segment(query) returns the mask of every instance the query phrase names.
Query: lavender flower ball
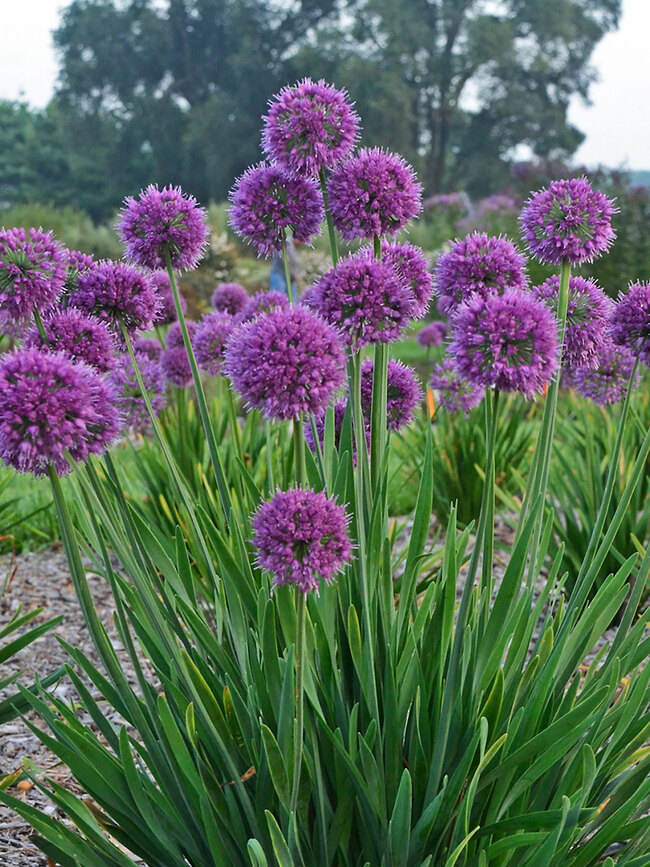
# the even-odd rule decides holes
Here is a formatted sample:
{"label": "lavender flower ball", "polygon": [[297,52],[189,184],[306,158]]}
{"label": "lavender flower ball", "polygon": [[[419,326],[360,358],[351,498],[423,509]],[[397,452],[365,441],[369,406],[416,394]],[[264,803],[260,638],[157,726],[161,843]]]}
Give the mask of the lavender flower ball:
{"label": "lavender flower ball", "polygon": [[186,270],[196,267],[206,248],[209,233],[206,211],[198,205],[194,197],[183,194],[180,187],[165,187],[161,190],[155,185],[149,185],[137,198],[127,197],[116,227],[125,246],[127,255],[138,264],[152,270],[166,269],[168,255],[173,269]]}
{"label": "lavender flower ball", "polygon": [[160,365],[166,379],[170,383],[178,388],[185,388],[191,386],[193,379],[192,372],[187,352],[184,346],[167,347],[163,352],[160,359]]}
{"label": "lavender flower ball", "polygon": [[293,584],[305,595],[312,591],[318,592],[320,579],[330,583],[352,558],[352,547],[347,532],[348,519],[344,509],[324,493],[303,489],[294,489],[278,493],[268,502],[263,502],[252,521],[254,536],[252,540],[257,550],[257,565],[273,575],[273,586]]}
{"label": "lavender flower ball", "polygon": [[591,261],[607,250],[616,236],[610,220],[617,211],[613,201],[600,192],[592,188],[586,177],[576,179],[552,181],[547,188],[534,193],[525,205],[520,218],[522,234],[532,254],[541,262],[552,265],[560,264],[564,259],[574,265]]}
{"label": "lavender flower ball", "polygon": [[321,195],[317,184],[310,178],[288,176],[278,166],[261,163],[248,169],[237,181],[229,197],[231,202],[230,221],[234,231],[254,245],[260,255],[269,256],[282,250],[287,232],[291,232],[295,240],[304,243],[310,243],[312,237],[319,233],[324,214]]}
{"label": "lavender flower ball", "polygon": [[484,233],[474,233],[453,242],[451,250],[438,258],[435,271],[435,280],[439,311],[452,316],[459,306],[476,295],[483,298],[502,293],[508,289],[525,289],[528,283],[525,266],[525,259],[512,242],[503,237],[489,236]]}
{"label": "lavender flower ball", "polygon": [[[149,428],[150,418],[130,357],[127,353],[121,353],[114,370],[109,378],[117,396],[116,403],[122,417],[125,427],[129,427],[139,432],[144,432]],[[155,414],[161,412],[165,404],[165,380],[160,364],[141,351],[136,350],[134,354],[143,383],[148,394]]]}
{"label": "lavender flower ball", "polygon": [[433,277],[429,270],[429,262],[423,251],[418,247],[408,243],[383,243],[381,249],[381,258],[384,263],[392,266],[410,291],[413,297],[412,318],[419,319],[426,315],[433,291]]}
{"label": "lavender flower ball", "polygon": [[267,419],[296,419],[302,414],[313,413],[317,415],[325,409],[334,393],[341,387],[345,377],[345,358],[336,332],[314,313],[301,305],[294,308],[278,309],[239,326],[233,331],[226,347],[225,370],[237,390],[251,407],[262,410]]}
{"label": "lavender flower ball", "polygon": [[[592,368],[597,365],[600,348],[607,339],[607,332],[612,305],[611,301],[594,281],[577,276],[571,276],[569,283],[569,297],[563,354],[565,365],[570,368]],[[532,295],[547,305],[557,317],[558,296],[560,285],[560,275],[553,275],[542,284],[533,288]]]}
{"label": "lavender flower ball", "polygon": [[422,189],[416,178],[414,170],[399,155],[387,152],[379,148],[366,148],[360,150],[357,155],[339,166],[333,171],[328,184],[329,203],[334,224],[346,240],[358,238],[370,238],[387,234],[393,235],[418,215],[422,208]]}
{"label": "lavender flower ball", "polygon": [[159,361],[163,350],[163,348],[159,340],[154,338],[140,337],[133,342],[134,352],[145,355],[152,361]]}
{"label": "lavender flower ball", "polygon": [[65,250],[66,274],[64,290],[64,294],[68,296],[76,290],[78,281],[79,274],[87,272],[94,262],[93,256],[76,250]]}
{"label": "lavender flower ball", "polygon": [[430,323],[421,329],[417,336],[418,343],[423,347],[428,349],[441,346],[447,334],[447,326],[445,322],[437,320]]}
{"label": "lavender flower ball", "polygon": [[205,316],[198,324],[193,340],[193,347],[198,367],[213,376],[221,375],[227,341],[235,325],[235,320],[228,313],[216,311]]}
{"label": "lavender flower ball", "polygon": [[114,355],[115,345],[105,324],[96,318],[87,316],[76,308],[69,308],[53,314],[44,320],[45,341],[35,327],[28,336],[25,345],[65,354],[73,361],[83,361],[101,372],[106,372],[114,367]]}
{"label": "lavender flower ball", "polygon": [[483,400],[485,393],[485,388],[472,383],[460,376],[452,358],[446,357],[434,367],[430,382],[431,387],[437,394],[439,405],[451,413],[462,412],[467,414]]}
{"label": "lavender flower ball", "polygon": [[[150,275],[151,279],[159,300],[159,312],[156,320],[156,324],[171,324],[177,320],[177,316],[173,293],[169,276],[166,271],[157,271]],[[180,305],[183,313],[187,313],[187,305],[184,298],[179,292]]]}
{"label": "lavender flower ball", "polygon": [[413,297],[393,267],[364,253],[346,257],[319,279],[307,292],[304,299],[306,304],[314,309],[331,325],[340,331],[347,345],[357,349],[369,344],[381,342],[387,343],[398,339],[410,321],[413,307]]}
{"label": "lavender flower ball", "polygon": [[346,90],[338,90],[323,80],[316,82],[306,78],[295,85],[283,88],[270,102],[270,109],[264,120],[262,146],[269,159],[279,165],[290,174],[316,176],[323,170],[331,169],[350,154],[358,137],[359,119],[350,102]]}
{"label": "lavender flower ball", "polygon": [[217,311],[227,313],[234,317],[243,312],[249,300],[249,296],[245,288],[239,284],[235,283],[223,283],[216,288],[212,296],[211,303],[213,308]]}
{"label": "lavender flower ball", "polygon": [[[387,375],[387,426],[389,430],[396,431],[407,425],[413,420],[416,408],[422,399],[422,391],[412,368],[391,358],[388,362]],[[374,367],[373,359],[366,359],[362,362],[361,373],[361,397],[362,411],[368,423],[371,416]]]}
{"label": "lavender flower ball", "polygon": [[53,306],[63,292],[66,274],[65,259],[65,250],[54,238],[51,232],[44,232],[31,228],[27,232],[22,228],[2,229],[0,231],[0,311],[5,319],[20,320],[32,316],[35,308],[40,312],[46,311]]}
{"label": "lavender flower ball", "polygon": [[542,303],[528,294],[515,290],[507,290],[501,295],[491,295],[486,298],[476,295],[458,310],[453,322],[453,340],[450,346],[460,376],[479,386],[493,386],[505,392],[518,391],[529,397],[544,390],[557,368],[558,343],[555,320],[550,310]]}
{"label": "lavender flower ball", "polygon": [[[170,349],[183,348],[185,346],[180,322],[176,321],[170,325],[167,331],[165,339],[166,343],[166,348]],[[193,342],[198,326],[196,322],[190,320],[186,320],[186,325],[190,341]]]}
{"label": "lavender flower ball", "polygon": [[593,369],[579,368],[572,373],[571,382],[578,392],[601,406],[605,406],[618,403],[624,400],[634,365],[634,355],[625,347],[616,345],[612,343],[606,343],[600,348],[597,366]]}
{"label": "lavender flower ball", "polygon": [[630,285],[627,294],[621,293],[614,308],[611,319],[611,337],[616,344],[626,347],[646,365],[650,367],[650,283],[637,282]]}
{"label": "lavender flower ball", "polygon": [[249,298],[243,310],[238,314],[237,318],[239,322],[246,322],[250,321],[260,314],[270,312],[277,309],[287,308],[290,307],[288,297],[284,294],[274,290],[259,292]]}
{"label": "lavender flower ball", "polygon": [[114,334],[121,337],[121,322],[129,333],[151,329],[158,316],[160,302],[150,278],[137,268],[122,262],[101,261],[94,264],[85,272],[79,275],[77,289],[70,297],[70,305],[102,320]]}
{"label": "lavender flower ball", "polygon": [[62,353],[42,352],[35,348],[28,348],[4,355],[0,364],[0,456],[5,464],[21,472],[31,472],[35,475],[45,474],[50,463],[61,476],[70,473],[70,467],[66,454],[76,461],[84,461],[90,453],[101,453],[119,435],[120,421],[112,389],[99,372],[82,362],[74,362]]}

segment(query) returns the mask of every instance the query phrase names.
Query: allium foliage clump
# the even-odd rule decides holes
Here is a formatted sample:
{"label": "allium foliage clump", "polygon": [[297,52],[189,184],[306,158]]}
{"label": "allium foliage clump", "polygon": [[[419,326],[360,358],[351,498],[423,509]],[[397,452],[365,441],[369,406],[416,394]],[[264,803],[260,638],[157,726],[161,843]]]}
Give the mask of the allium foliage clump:
{"label": "allium foliage clump", "polygon": [[615,343],[626,348],[644,364],[650,367],[650,282],[638,282],[630,285],[627,293],[620,293],[611,318],[611,336]]}
{"label": "allium foliage clump", "polygon": [[52,314],[43,320],[45,338],[42,337],[38,329],[34,328],[27,337],[26,345],[64,353],[73,360],[81,360],[103,373],[113,368],[115,345],[107,327],[103,322],[74,308],[68,308]]}
{"label": "allium foliage clump", "polygon": [[[397,431],[410,423],[413,419],[417,408],[422,398],[422,391],[413,369],[399,361],[390,358],[387,365],[387,425],[389,430]],[[374,362],[370,359],[364,359],[361,369],[361,399],[363,412],[367,422],[370,418],[372,403],[374,367]]]}
{"label": "allium foliage clump", "polygon": [[120,336],[122,324],[131,335],[139,330],[150,330],[157,319],[160,308],[160,300],[149,276],[138,268],[123,262],[99,261],[78,277],[77,289],[70,297],[70,305],[102,320],[113,333]]}
{"label": "allium foliage clump", "polygon": [[0,313],[9,320],[21,320],[32,316],[35,308],[41,313],[52,307],[63,292],[66,276],[66,264],[65,251],[50,232],[44,232],[31,228],[27,231],[22,228],[4,229],[0,230]]}

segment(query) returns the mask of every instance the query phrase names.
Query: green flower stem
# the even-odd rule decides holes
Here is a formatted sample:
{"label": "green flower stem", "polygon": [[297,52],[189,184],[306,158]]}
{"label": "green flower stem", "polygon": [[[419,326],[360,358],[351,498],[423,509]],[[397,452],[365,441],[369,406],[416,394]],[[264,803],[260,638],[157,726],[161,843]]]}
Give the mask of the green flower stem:
{"label": "green flower stem", "polygon": [[[386,445],[387,421],[387,380],[388,346],[384,343],[375,344],[371,414],[371,480],[373,496],[377,495],[380,483],[380,476]],[[381,240],[379,236],[374,236],[373,243],[374,258],[381,259]]]}
{"label": "green flower stem", "polygon": [[232,500],[220,456],[208,408],[203,386],[188,332],[187,325],[180,301],[179,291],[176,283],[169,250],[165,249],[165,256],[168,273],[172,289],[177,316],[180,325],[184,343],[193,377],[200,417],[208,443],[208,447],[226,524],[230,523],[230,516],[232,508]]}
{"label": "green flower stem", "polygon": [[492,599],[492,574],[494,550],[494,518],[495,496],[495,449],[498,414],[499,391],[488,389],[486,393],[485,406],[486,429],[488,441],[486,453],[486,472],[484,486],[487,490],[485,496],[487,513],[485,523],[482,565],[482,586],[490,589],[485,598]]}
{"label": "green flower stem", "polygon": [[296,418],[293,423],[294,468],[294,476],[297,487],[304,487],[307,477],[306,470],[305,439],[304,434],[304,421],[300,418]]}
{"label": "green flower stem", "polygon": [[33,310],[34,317],[39,335],[43,342],[47,344],[48,341],[44,326],[44,324],[40,313],[35,306]]}
{"label": "green flower stem", "polygon": [[329,204],[329,199],[327,189],[327,184],[324,171],[321,167],[319,174],[320,187],[323,199],[331,253],[333,264],[336,265],[339,260],[339,256],[338,247]]}
{"label": "green flower stem", "polygon": [[283,228],[282,233],[282,253],[286,286],[287,293],[290,307],[293,305],[294,301],[292,290],[292,285],[288,255],[288,244],[286,232]]}
{"label": "green flower stem", "polygon": [[241,429],[238,420],[234,394],[226,381],[225,383],[226,401],[230,430],[234,445],[236,454],[243,464],[244,460]]}
{"label": "green flower stem", "polygon": [[275,489],[273,466],[273,452],[274,454],[271,432],[271,425],[269,421],[265,419],[264,423],[266,444],[266,458],[267,478],[268,492],[272,495]]}
{"label": "green flower stem", "polygon": [[299,793],[304,733],[304,671],[306,660],[305,635],[306,601],[305,595],[299,588],[295,586],[296,602],[296,648],[295,665],[296,687],[296,708],[294,742],[294,755],[292,789],[290,812],[296,815]]}

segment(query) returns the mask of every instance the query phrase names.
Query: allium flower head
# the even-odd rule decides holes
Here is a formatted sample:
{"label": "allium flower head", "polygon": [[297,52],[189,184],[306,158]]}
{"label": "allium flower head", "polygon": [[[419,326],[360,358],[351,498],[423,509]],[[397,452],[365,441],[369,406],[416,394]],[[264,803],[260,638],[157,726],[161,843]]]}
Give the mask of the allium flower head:
{"label": "allium flower head", "polygon": [[44,232],[31,228],[27,232],[22,228],[2,229],[0,231],[0,311],[8,320],[18,320],[32,316],[34,308],[42,312],[47,311],[58,299],[63,291],[66,273],[65,264],[65,251],[54,238],[51,232]]}
{"label": "allium flower head", "polygon": [[566,260],[572,264],[588,263],[608,249],[615,237],[611,222],[612,215],[618,211],[613,202],[599,191],[592,189],[586,177],[552,181],[549,187],[533,194],[524,207],[520,218],[523,236],[532,254],[541,262],[554,265]]}
{"label": "allium flower head", "polygon": [[[149,428],[150,418],[130,357],[127,353],[120,353],[115,368],[108,377],[117,396],[115,401],[123,420],[124,426],[142,432]],[[149,396],[154,411],[157,415],[165,406],[165,379],[160,364],[144,353],[136,350],[134,354],[144,386]]]}
{"label": "allium flower head", "polygon": [[99,372],[82,362],[74,362],[62,353],[43,352],[33,347],[4,355],[0,363],[0,456],[5,464],[21,472],[31,472],[38,476],[45,473],[51,463],[62,476],[70,471],[66,453],[75,461],[84,461],[90,453],[101,453],[119,434],[120,422],[112,389]]}
{"label": "allium flower head", "polygon": [[211,301],[212,306],[216,311],[228,313],[233,316],[240,314],[246,306],[249,300],[249,296],[245,288],[239,284],[235,283],[221,283],[214,291]]}
{"label": "allium flower head", "polygon": [[150,330],[158,315],[160,301],[149,277],[137,268],[122,262],[101,261],[94,264],[85,272],[79,275],[77,289],[70,297],[70,305],[100,319],[117,335],[121,335],[120,322],[124,325],[129,334],[139,330]]}
{"label": "allium flower head", "polygon": [[597,367],[592,369],[580,368],[572,372],[570,379],[573,386],[584,396],[603,406],[619,403],[624,400],[634,365],[634,356],[627,348],[610,343],[605,343],[600,349]]}
{"label": "allium flower head", "polygon": [[251,522],[254,532],[253,543],[257,549],[257,564],[273,575],[273,586],[293,584],[305,594],[315,590],[318,594],[320,580],[330,583],[352,558],[352,548],[347,531],[348,520],[344,508],[321,492],[298,488],[276,493],[272,500],[263,503]]}
{"label": "allium flower head", "polygon": [[[158,271],[151,274],[150,277],[158,297],[160,306],[156,324],[171,324],[177,320],[176,309],[169,274],[165,271]],[[187,310],[187,305],[183,296],[179,293],[180,305],[184,314]]]}
{"label": "allium flower head", "polygon": [[192,269],[197,265],[206,247],[209,233],[206,211],[198,205],[194,197],[183,194],[180,187],[165,187],[161,190],[155,185],[149,185],[137,198],[127,197],[116,227],[125,246],[127,255],[141,266],[154,270],[167,268],[167,253],[174,269],[182,270]]}
{"label": "allium flower head", "polygon": [[199,322],[192,341],[196,360],[199,368],[214,376],[221,375],[226,343],[235,325],[235,319],[226,312],[215,311],[208,314]]}
{"label": "allium flower head", "polygon": [[88,316],[73,307],[55,313],[44,319],[45,341],[41,336],[38,329],[34,328],[27,337],[26,345],[57,352],[62,352],[74,361],[83,361],[101,372],[105,372],[113,368],[115,345],[105,324],[96,318]]}
{"label": "allium flower head", "polygon": [[379,148],[365,148],[333,171],[328,184],[329,201],[334,224],[346,240],[350,240],[396,233],[420,213],[422,206],[422,189],[416,179],[414,170],[399,155],[387,152]]}
{"label": "allium flower head", "polygon": [[64,295],[69,295],[76,291],[79,274],[85,273],[93,265],[94,261],[93,256],[76,250],[66,250],[65,255],[66,273],[64,291]]}
{"label": "allium flower head", "polygon": [[611,335],[614,342],[627,348],[646,365],[650,367],[650,283],[637,282],[630,285],[627,293],[621,293],[614,307],[611,320]]}
{"label": "allium flower head", "polygon": [[422,346],[426,348],[438,347],[442,344],[447,334],[447,326],[445,322],[437,320],[430,323],[421,329],[417,336],[418,343]]}
{"label": "allium flower head", "polygon": [[453,340],[450,346],[460,376],[479,386],[493,386],[507,392],[519,391],[528,397],[543,390],[557,368],[558,345],[555,319],[547,307],[529,294],[514,290],[507,290],[501,295],[491,295],[486,298],[476,295],[458,310],[453,322]]}
{"label": "allium flower head", "polygon": [[[564,345],[564,364],[571,368],[583,367],[592,368],[598,363],[599,350],[606,340],[612,303],[595,281],[572,275],[569,282],[569,296]],[[557,315],[558,296],[560,285],[560,275],[553,275],[542,284],[534,288],[532,294],[545,303]]]}
{"label": "allium flower head", "polygon": [[461,411],[467,414],[483,400],[485,393],[485,388],[462,378],[459,374],[453,359],[445,356],[440,363],[435,366],[430,381],[431,387],[437,394],[438,404],[448,412],[453,413]]}
{"label": "allium flower head", "polygon": [[476,295],[484,298],[490,295],[500,294],[509,289],[525,289],[527,285],[525,259],[512,242],[503,237],[489,236],[484,233],[474,233],[455,241],[450,251],[441,255],[438,259],[435,271],[435,280],[439,310],[451,316],[459,306]]}
{"label": "allium flower head", "polygon": [[164,350],[160,359],[160,366],[168,382],[179,388],[186,388],[192,384],[193,378],[188,355],[184,346],[175,346]]}
{"label": "allium flower head", "polygon": [[428,259],[420,248],[408,243],[383,243],[381,247],[381,258],[384,263],[392,266],[413,296],[412,318],[419,319],[426,315],[433,290],[433,278],[429,268]]}
{"label": "allium flower head", "polygon": [[313,312],[302,306],[291,308],[276,309],[237,327],[232,333],[226,348],[225,370],[236,388],[251,407],[262,410],[268,419],[294,419],[304,413],[318,414],[324,410],[333,395],[343,383],[345,375],[345,359],[336,332]]}
{"label": "allium flower head", "polygon": [[347,344],[356,348],[372,343],[396,341],[410,321],[413,307],[413,296],[393,267],[364,253],[346,257],[319,279],[306,293],[305,302],[314,309],[328,322],[339,330]]}
{"label": "allium flower head", "polygon": [[[183,335],[180,323],[177,321],[170,325],[165,336],[166,348],[171,349],[180,348],[184,348],[184,342]],[[186,325],[190,341],[193,341],[198,326],[196,322],[190,320],[186,320]]]}
{"label": "allium flower head", "polygon": [[[413,420],[416,409],[422,398],[422,391],[412,368],[391,358],[388,362],[387,377],[387,426],[389,430],[395,431],[407,425]],[[373,359],[365,359],[362,364],[361,371],[361,400],[364,417],[369,422],[371,415],[374,367]]]}
{"label": "allium flower head", "polygon": [[288,176],[279,166],[261,163],[248,169],[237,181],[229,197],[232,204],[230,210],[230,220],[234,230],[253,244],[261,255],[268,256],[283,249],[284,240],[289,230],[296,241],[309,244],[313,236],[319,233],[324,214],[322,199],[316,182],[309,178]]}
{"label": "allium flower head", "polygon": [[163,350],[163,348],[159,340],[155,338],[139,337],[133,343],[134,352],[144,354],[152,361],[159,361]]}
{"label": "allium flower head", "polygon": [[322,169],[331,169],[349,155],[358,137],[359,118],[349,101],[345,90],[338,90],[323,80],[316,82],[306,78],[296,84],[283,88],[270,102],[270,109],[264,120],[262,146],[269,159],[283,167],[289,174],[317,176]]}
{"label": "allium flower head", "polygon": [[267,313],[273,310],[290,307],[288,297],[279,291],[271,290],[257,293],[249,298],[243,310],[238,314],[237,318],[239,322],[246,322],[251,320],[263,313]]}

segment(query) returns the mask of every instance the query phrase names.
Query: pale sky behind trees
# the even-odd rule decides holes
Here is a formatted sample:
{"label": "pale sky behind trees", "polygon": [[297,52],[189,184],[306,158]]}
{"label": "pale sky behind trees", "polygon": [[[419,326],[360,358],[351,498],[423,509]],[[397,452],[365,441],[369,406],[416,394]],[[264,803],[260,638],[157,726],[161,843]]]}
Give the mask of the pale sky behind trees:
{"label": "pale sky behind trees", "polygon": [[[586,106],[576,99],[571,107],[569,119],[586,134],[586,140],[575,156],[576,161],[592,167],[600,163],[613,168],[650,169],[650,0],[623,0],[621,22],[618,30],[607,35],[594,50],[593,63],[599,74],[599,80],[591,88],[592,105]],[[53,49],[51,34],[58,24],[60,10],[67,4],[61,0],[23,0],[19,3],[0,0],[0,20],[2,24],[3,44],[0,60],[0,99],[25,99],[34,107],[43,107],[52,95],[57,72],[57,60]]]}

